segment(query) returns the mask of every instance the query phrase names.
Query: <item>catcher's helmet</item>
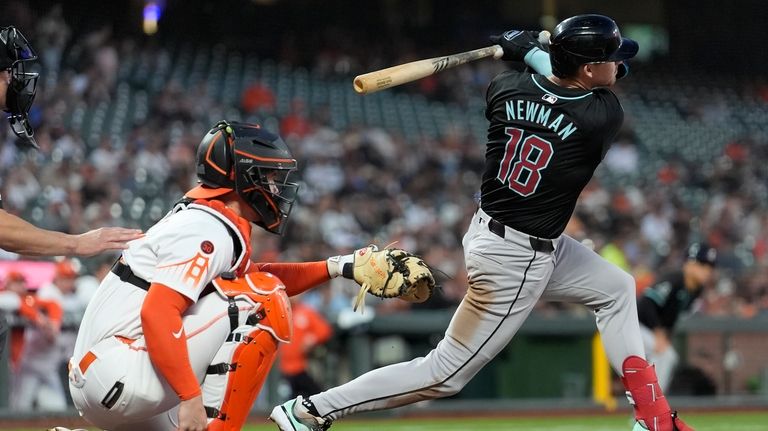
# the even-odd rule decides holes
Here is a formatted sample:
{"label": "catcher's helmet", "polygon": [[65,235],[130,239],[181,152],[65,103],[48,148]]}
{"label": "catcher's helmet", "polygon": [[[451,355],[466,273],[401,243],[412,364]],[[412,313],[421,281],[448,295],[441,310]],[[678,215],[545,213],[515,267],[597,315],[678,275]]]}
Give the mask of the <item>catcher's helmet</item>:
{"label": "catcher's helmet", "polygon": [[201,184],[186,193],[186,197],[196,199],[208,199],[220,196],[234,190],[261,216],[261,221],[254,222],[268,231],[278,234],[282,234],[292,207],[297,195],[298,184],[288,181],[289,174],[297,168],[297,163],[284,141],[278,136],[254,124],[220,121],[203,138],[197,150],[197,177]]}
{"label": "catcher's helmet", "polygon": [[8,118],[14,133],[25,141],[36,147],[33,136],[34,132],[28,120],[28,113],[32,105],[35,96],[38,74],[26,72],[25,63],[37,60],[37,55],[21,32],[13,26],[0,28],[0,71],[9,70],[11,75],[11,81],[7,90],[4,110],[10,114]]}
{"label": "catcher's helmet", "polygon": [[556,26],[550,39],[550,55],[553,74],[558,77],[564,78],[574,75],[581,64],[620,61],[630,59],[638,53],[638,45],[636,41],[621,36],[618,26],[611,18],[596,14],[586,14],[574,16],[564,20]]}

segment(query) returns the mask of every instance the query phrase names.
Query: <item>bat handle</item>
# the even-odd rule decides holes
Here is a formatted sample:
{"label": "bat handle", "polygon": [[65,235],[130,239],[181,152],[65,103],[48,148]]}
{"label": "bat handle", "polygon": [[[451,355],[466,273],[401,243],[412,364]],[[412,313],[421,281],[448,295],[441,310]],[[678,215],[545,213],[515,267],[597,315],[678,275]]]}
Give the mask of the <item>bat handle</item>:
{"label": "bat handle", "polygon": [[501,59],[504,53],[503,48],[499,45],[493,45],[492,48],[494,48],[493,58],[496,59]]}
{"label": "bat handle", "polygon": [[538,39],[539,43],[540,43],[544,46],[549,45],[550,41],[551,34],[550,32],[546,30],[542,30],[539,34]]}

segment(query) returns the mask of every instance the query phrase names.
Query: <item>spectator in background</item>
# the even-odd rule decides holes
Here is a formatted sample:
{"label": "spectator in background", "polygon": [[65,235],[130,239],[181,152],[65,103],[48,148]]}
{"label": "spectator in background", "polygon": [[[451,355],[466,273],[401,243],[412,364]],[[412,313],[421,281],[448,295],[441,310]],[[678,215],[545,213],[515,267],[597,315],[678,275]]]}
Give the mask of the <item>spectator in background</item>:
{"label": "spectator in background", "polygon": [[640,231],[643,237],[651,244],[655,246],[667,245],[673,234],[671,220],[671,214],[662,200],[663,199],[650,199],[648,208],[649,212],[642,217],[640,227]]}
{"label": "spectator in background", "polygon": [[306,396],[321,391],[321,387],[310,374],[308,369],[309,361],[308,357],[316,347],[325,343],[329,340],[333,332],[332,328],[322,315],[304,303],[299,295],[290,298],[293,317],[293,336],[290,343],[282,343],[279,348],[279,367],[283,377],[287,380],[291,389],[291,397],[302,395]]}
{"label": "spectator in background", "polygon": [[83,310],[87,305],[90,300],[95,293],[104,277],[109,273],[111,268],[118,256],[106,254],[95,259],[96,266],[92,272],[81,275],[77,278],[75,285],[75,295],[77,298],[77,303],[82,304]]}
{"label": "spectator in background", "polygon": [[307,119],[305,102],[299,98],[295,98],[291,103],[291,110],[289,114],[283,118],[280,124],[280,129],[281,135],[288,139],[302,139],[310,135],[314,128],[308,117]]}
{"label": "spectator in background", "polygon": [[257,113],[270,114],[274,112],[276,106],[275,95],[271,89],[261,81],[256,81],[246,88],[242,94],[240,103],[243,110],[246,114],[252,114]]}
{"label": "spectator in background", "polygon": [[639,160],[639,155],[637,151],[636,146],[630,136],[620,136],[617,140],[606,154],[604,163],[608,169],[617,174],[633,174],[637,171]]}

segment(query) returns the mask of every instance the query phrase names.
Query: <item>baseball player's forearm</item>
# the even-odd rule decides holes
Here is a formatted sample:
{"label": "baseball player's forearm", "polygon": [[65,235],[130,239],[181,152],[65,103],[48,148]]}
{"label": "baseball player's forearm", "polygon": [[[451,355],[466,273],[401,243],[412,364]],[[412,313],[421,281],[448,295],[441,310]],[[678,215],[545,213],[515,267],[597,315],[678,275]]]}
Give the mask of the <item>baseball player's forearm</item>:
{"label": "baseball player's forearm", "polygon": [[76,236],[39,228],[22,219],[3,210],[0,210],[0,248],[25,255],[73,255],[76,248]]}
{"label": "baseball player's forearm", "polygon": [[201,394],[201,389],[190,364],[186,340],[186,335],[183,330],[182,314],[193,303],[190,299],[162,284],[152,283],[141,309],[141,320],[148,353],[152,363],[173,389],[181,400],[188,400]]}
{"label": "baseball player's forearm", "polygon": [[254,267],[254,271],[268,272],[273,274],[279,278],[286,287],[286,294],[290,297],[302,293],[307,290],[330,280],[331,277],[329,273],[326,261],[319,261],[317,262],[285,263],[255,263]]}

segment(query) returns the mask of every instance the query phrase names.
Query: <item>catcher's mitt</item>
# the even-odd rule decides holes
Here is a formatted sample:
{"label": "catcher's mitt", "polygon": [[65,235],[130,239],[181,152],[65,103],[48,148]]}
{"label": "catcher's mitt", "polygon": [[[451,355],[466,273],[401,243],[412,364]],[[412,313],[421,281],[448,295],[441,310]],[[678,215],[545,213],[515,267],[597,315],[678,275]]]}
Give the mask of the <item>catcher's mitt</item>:
{"label": "catcher's mitt", "polygon": [[381,298],[392,298],[396,297],[406,301],[418,303],[426,301],[432,294],[435,287],[435,279],[428,265],[418,256],[400,249],[391,249],[379,250],[376,246],[372,245],[355,251],[353,263],[343,265],[342,275],[347,278],[353,279],[362,286],[354,304],[355,311],[364,304],[365,292]]}

